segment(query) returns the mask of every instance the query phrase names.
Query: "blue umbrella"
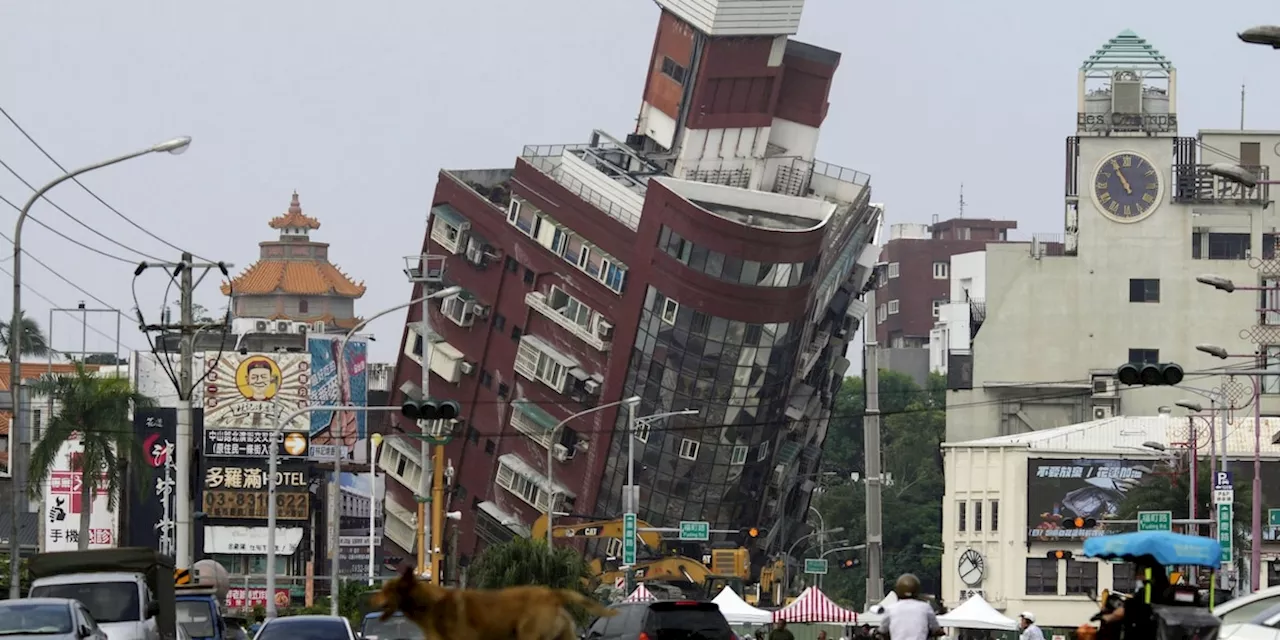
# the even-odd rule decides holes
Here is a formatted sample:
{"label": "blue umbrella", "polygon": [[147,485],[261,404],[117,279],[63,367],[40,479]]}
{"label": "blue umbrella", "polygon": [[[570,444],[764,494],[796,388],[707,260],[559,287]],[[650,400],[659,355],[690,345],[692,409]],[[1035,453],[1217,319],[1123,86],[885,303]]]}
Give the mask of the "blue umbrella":
{"label": "blue umbrella", "polygon": [[1142,556],[1151,556],[1159,563],[1166,566],[1189,565],[1216,567],[1221,563],[1222,548],[1217,540],[1203,537],[1156,531],[1146,531],[1096,537],[1085,540],[1083,550],[1084,556],[1105,559],[1132,559]]}

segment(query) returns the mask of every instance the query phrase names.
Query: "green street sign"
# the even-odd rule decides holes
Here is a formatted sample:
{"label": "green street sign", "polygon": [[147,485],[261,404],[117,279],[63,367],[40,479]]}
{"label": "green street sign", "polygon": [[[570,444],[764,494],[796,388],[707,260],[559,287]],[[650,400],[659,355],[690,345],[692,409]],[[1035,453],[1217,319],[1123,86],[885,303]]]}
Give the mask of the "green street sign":
{"label": "green street sign", "polygon": [[816,558],[806,558],[804,561],[804,572],[807,574],[826,575],[828,571],[828,562],[826,559]]}
{"label": "green street sign", "polygon": [[701,521],[681,521],[679,529],[679,538],[683,541],[708,541],[710,533],[710,526],[709,522]]}
{"label": "green street sign", "polygon": [[1138,511],[1138,531],[1172,531],[1172,511]]}
{"label": "green street sign", "polygon": [[1269,526],[1280,527],[1280,509],[1268,509],[1268,520]]}
{"label": "green street sign", "polygon": [[636,514],[632,513],[625,513],[623,520],[623,534],[622,538],[623,546],[623,564],[629,566],[636,564],[637,518]]}
{"label": "green street sign", "polygon": [[1222,550],[1221,563],[1228,564],[1232,561],[1233,549],[1233,505],[1228,503],[1217,505],[1217,529],[1218,537]]}

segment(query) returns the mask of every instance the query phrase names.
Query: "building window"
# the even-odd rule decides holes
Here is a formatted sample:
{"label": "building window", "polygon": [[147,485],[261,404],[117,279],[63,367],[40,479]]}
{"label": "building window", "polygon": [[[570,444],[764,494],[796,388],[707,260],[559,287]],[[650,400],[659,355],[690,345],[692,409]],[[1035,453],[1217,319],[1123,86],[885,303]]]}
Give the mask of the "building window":
{"label": "building window", "polygon": [[530,478],[518,472],[504,461],[500,459],[495,483],[528,504],[539,510],[545,510],[549,504],[551,497],[547,491],[539,485],[540,478]]}
{"label": "building window", "polygon": [[1112,563],[1112,582],[1111,591],[1122,593],[1134,593],[1138,588],[1138,580],[1136,574],[1137,569],[1135,564],[1127,562],[1121,563]]}
{"label": "building window", "polygon": [[686,438],[683,438],[680,445],[679,456],[684,459],[693,461],[697,460],[700,447],[700,442]]}
{"label": "building window", "polygon": [[735,445],[732,450],[730,464],[733,465],[741,465],[745,464],[748,454],[748,447],[745,445]]}
{"label": "building window", "polygon": [[1057,595],[1058,569],[1058,559],[1040,558],[1026,558],[1026,582],[1025,595]]}
{"label": "building window", "polygon": [[877,307],[876,314],[876,318],[877,324],[883,323],[887,318],[887,309],[886,305],[882,304]]}
{"label": "building window", "polygon": [[999,500],[990,500],[990,526],[989,530],[992,532],[997,532],[999,524]]}
{"label": "building window", "polygon": [[900,305],[899,300],[889,300],[888,303],[888,315],[894,315],[898,314],[900,309]]}
{"label": "building window", "polygon": [[298,303],[298,313],[305,314],[309,313],[309,301],[305,299],[301,299]]}
{"label": "building window", "polygon": [[486,440],[485,449],[485,453],[492,455],[496,450],[496,445],[495,441],[491,440]]}
{"label": "building window", "polygon": [[967,508],[967,502],[962,501],[957,503],[957,528],[958,532],[966,532]]}
{"label": "building window", "polygon": [[1066,595],[1091,595],[1097,592],[1098,582],[1098,563],[1094,561],[1084,561],[1073,559],[1066,559]]}
{"label": "building window", "polygon": [[1140,303],[1156,303],[1160,302],[1160,279],[1130,279],[1129,284],[1129,301]]}
{"label": "building window", "polygon": [[940,310],[942,305],[945,304],[946,300],[936,300],[938,299],[932,301],[932,317],[936,318],[940,318]]}
{"label": "building window", "polygon": [[482,370],[480,374],[480,384],[486,388],[491,388],[493,380],[492,374],[486,370]]}
{"label": "building window", "polygon": [[1159,349],[1128,349],[1128,362],[1138,364],[1155,364],[1159,363]]}
{"label": "building window", "polygon": [[521,210],[521,203],[519,200],[512,198],[508,205],[507,221],[514,225],[520,216]]}
{"label": "building window", "polygon": [[528,406],[529,400],[518,400],[514,402],[509,425],[545,449],[551,447],[551,427],[556,423],[542,424],[550,420],[550,416],[536,406]]}
{"label": "building window", "polygon": [[509,395],[510,391],[509,385],[506,383],[499,383],[498,387],[497,394],[500,398],[505,398]]}
{"label": "building window", "polygon": [[936,279],[947,279],[949,276],[949,263],[945,262],[933,262],[933,277]]}
{"label": "building window", "polygon": [[462,327],[470,327],[474,324],[475,316],[475,303],[470,299],[465,299],[459,294],[455,294],[441,300],[441,312],[454,323]]}
{"label": "building window", "polygon": [[1251,241],[1251,233],[1214,233],[1194,232],[1192,236],[1192,259],[1202,259],[1206,257],[1210,260],[1246,260],[1250,257]]}
{"label": "building window", "polygon": [[622,540],[618,538],[610,538],[606,543],[605,555],[610,558],[616,558],[621,556],[623,545]]}
{"label": "building window", "polygon": [[647,443],[650,437],[651,427],[649,423],[637,421],[633,433],[636,440],[642,442]]}
{"label": "building window", "polygon": [[661,67],[661,72],[676,82],[682,84],[685,82],[687,74],[686,68],[677,63],[669,57],[664,56]]}
{"label": "building window", "polygon": [[679,304],[674,300],[668,298],[664,300],[661,315],[661,319],[665,322],[673,325],[675,324],[679,309]]}
{"label": "building window", "polygon": [[469,228],[469,223],[451,219],[456,218],[456,214],[446,217],[437,213],[442,207],[452,209],[445,205],[441,205],[433,211],[431,226],[431,239],[452,254],[458,254],[465,246],[466,235]]}
{"label": "building window", "polygon": [[511,256],[507,256],[504,261],[504,267],[508,272],[515,273],[519,270],[519,263],[515,258]]}
{"label": "building window", "polygon": [[892,262],[888,264],[887,271],[887,277],[890,279],[894,279],[899,277],[900,273],[900,264],[897,262]]}
{"label": "building window", "polygon": [[770,450],[770,441],[766,440],[760,444],[757,456],[757,461],[764,461],[768,458]]}
{"label": "building window", "polygon": [[1261,364],[1261,368],[1274,372],[1279,375],[1267,375],[1262,378],[1261,392],[1265,394],[1280,394],[1280,345],[1268,345],[1263,347],[1265,355],[1265,359]]}
{"label": "building window", "polygon": [[494,313],[492,321],[492,324],[495,331],[500,331],[505,328],[506,318],[501,314]]}
{"label": "building window", "polygon": [[556,312],[587,330],[591,327],[591,319],[594,311],[580,301],[567,293],[561,287],[553,285],[550,290],[547,302]]}
{"label": "building window", "polygon": [[521,339],[515,359],[515,371],[528,379],[542,382],[555,391],[562,393],[567,389],[568,371],[574,365],[565,358],[553,352],[540,340],[532,336],[525,335]]}
{"label": "building window", "polygon": [[980,500],[973,503],[973,532],[981,532],[983,529],[983,502]]}
{"label": "building window", "polygon": [[534,284],[535,278],[535,274],[533,270],[527,267],[526,267],[524,271],[523,278],[523,282],[528,285]]}

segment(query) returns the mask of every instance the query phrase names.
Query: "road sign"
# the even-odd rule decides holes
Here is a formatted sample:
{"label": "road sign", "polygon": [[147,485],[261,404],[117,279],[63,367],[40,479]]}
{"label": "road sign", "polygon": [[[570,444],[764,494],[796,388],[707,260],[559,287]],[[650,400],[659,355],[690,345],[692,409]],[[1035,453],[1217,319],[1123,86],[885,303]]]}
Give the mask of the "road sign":
{"label": "road sign", "polygon": [[1138,531],[1172,531],[1172,511],[1138,511]]}
{"label": "road sign", "polygon": [[623,534],[622,538],[623,546],[623,565],[630,566],[636,564],[637,517],[635,513],[625,513],[623,520]]}
{"label": "road sign", "polygon": [[1215,489],[1228,489],[1233,487],[1233,473],[1229,471],[1220,471],[1215,473],[1213,485]]}
{"label": "road sign", "polygon": [[709,541],[710,527],[709,522],[701,521],[681,521],[679,537],[681,541]]}
{"label": "road sign", "polygon": [[826,575],[828,571],[828,562],[826,559],[816,558],[806,558],[804,562],[804,572],[807,574]]}
{"label": "road sign", "polygon": [[1217,504],[1217,527],[1218,537],[1222,550],[1221,563],[1226,564],[1231,563],[1233,551],[1233,506],[1231,503]]}
{"label": "road sign", "polygon": [[1230,488],[1223,489],[1219,488],[1213,490],[1213,503],[1216,505],[1229,505],[1234,503],[1234,490]]}
{"label": "road sign", "polygon": [[1280,509],[1270,509],[1268,512],[1268,520],[1269,526],[1280,527]]}

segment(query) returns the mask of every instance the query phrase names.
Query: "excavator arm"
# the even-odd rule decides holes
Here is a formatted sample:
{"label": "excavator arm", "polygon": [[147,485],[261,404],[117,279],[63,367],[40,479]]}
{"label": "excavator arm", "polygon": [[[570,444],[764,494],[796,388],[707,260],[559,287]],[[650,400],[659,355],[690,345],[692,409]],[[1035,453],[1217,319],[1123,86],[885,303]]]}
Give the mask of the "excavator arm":
{"label": "excavator arm", "polygon": [[[554,526],[552,532],[553,538],[616,538],[621,539],[623,535],[623,519],[596,521]],[[660,552],[662,543],[661,533],[640,531],[637,536],[641,543],[654,552]],[[545,514],[537,519],[531,529],[531,537],[535,539],[545,539],[547,528],[547,522]],[[647,523],[637,520],[637,528],[642,529],[651,527]]]}

